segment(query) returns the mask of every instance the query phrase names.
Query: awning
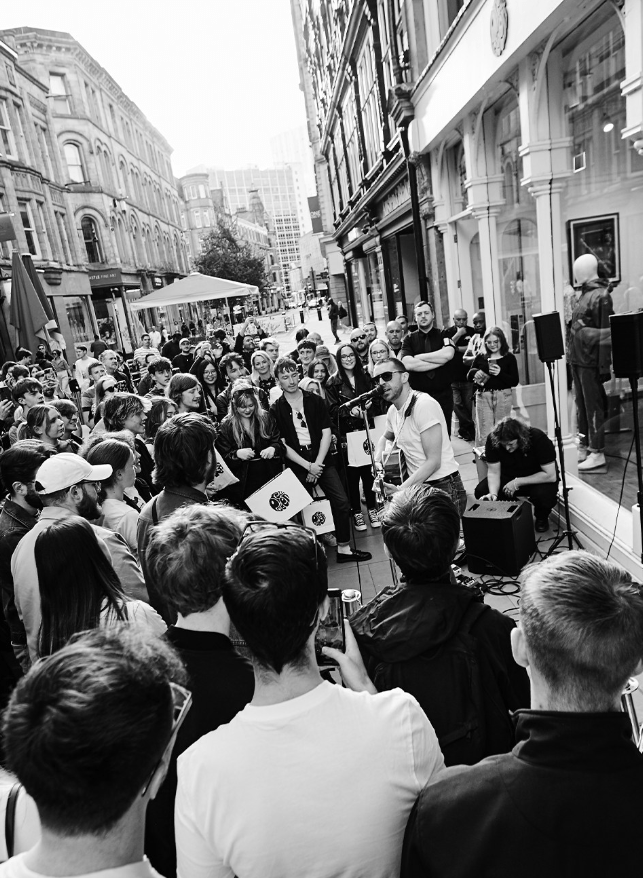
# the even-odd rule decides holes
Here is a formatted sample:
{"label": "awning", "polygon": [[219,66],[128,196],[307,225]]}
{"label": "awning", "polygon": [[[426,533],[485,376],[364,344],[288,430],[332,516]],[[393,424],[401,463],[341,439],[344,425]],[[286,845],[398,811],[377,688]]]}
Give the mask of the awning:
{"label": "awning", "polygon": [[236,297],[242,297],[258,294],[259,290],[256,286],[204,275],[194,271],[188,277],[157,290],[135,302],[129,304],[132,310],[162,307],[193,302],[224,299]]}

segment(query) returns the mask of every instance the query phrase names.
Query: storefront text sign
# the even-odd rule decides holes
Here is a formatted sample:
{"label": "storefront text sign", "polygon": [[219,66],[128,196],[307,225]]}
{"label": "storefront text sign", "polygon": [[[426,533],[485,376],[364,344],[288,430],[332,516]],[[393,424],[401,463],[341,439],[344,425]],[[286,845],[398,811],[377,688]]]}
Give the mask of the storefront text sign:
{"label": "storefront text sign", "polygon": [[389,195],[381,202],[381,217],[384,218],[406,202],[410,200],[410,186],[407,178],[396,185]]}
{"label": "storefront text sign", "polygon": [[90,286],[93,287],[116,286],[122,284],[122,276],[121,269],[118,268],[90,271],[89,278]]}

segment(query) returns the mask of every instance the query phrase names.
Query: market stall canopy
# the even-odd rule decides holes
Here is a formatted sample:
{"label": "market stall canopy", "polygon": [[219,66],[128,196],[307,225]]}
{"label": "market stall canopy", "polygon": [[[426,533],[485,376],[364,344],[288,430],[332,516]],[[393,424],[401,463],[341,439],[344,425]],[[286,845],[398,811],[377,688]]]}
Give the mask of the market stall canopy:
{"label": "market stall canopy", "polygon": [[155,291],[137,301],[130,304],[132,310],[164,307],[168,305],[174,305],[195,302],[248,296],[258,294],[258,287],[252,285],[205,275],[194,272],[187,277]]}

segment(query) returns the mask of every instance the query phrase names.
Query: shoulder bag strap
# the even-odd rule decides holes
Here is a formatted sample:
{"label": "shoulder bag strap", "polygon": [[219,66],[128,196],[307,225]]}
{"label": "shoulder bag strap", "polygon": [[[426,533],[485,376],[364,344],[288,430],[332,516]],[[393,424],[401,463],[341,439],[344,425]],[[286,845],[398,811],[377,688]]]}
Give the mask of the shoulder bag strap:
{"label": "shoulder bag strap", "polygon": [[159,519],[157,510],[157,506],[158,496],[155,496],[152,502],[151,512],[153,524],[156,525],[159,523]]}
{"label": "shoulder bag strap", "polygon": [[21,783],[17,782],[10,789],[7,800],[5,820],[5,841],[8,858],[12,857],[14,853],[15,819],[15,815],[18,796],[22,787]]}
{"label": "shoulder bag strap", "polygon": [[400,426],[397,433],[394,438],[390,449],[386,457],[382,462],[382,465],[385,466],[396,447],[406,420],[412,413],[418,398],[416,393],[412,393],[412,398],[405,412]]}

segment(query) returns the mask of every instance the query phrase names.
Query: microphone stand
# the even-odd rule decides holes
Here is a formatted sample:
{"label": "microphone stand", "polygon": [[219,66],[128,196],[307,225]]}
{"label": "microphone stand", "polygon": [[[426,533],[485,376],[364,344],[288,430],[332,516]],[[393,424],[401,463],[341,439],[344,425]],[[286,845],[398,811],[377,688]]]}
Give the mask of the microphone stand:
{"label": "microphone stand", "polygon": [[[566,482],[566,474],[563,450],[562,435],[556,398],[553,361],[548,359],[545,363],[548,369],[555,423],[555,434],[558,450],[563,500],[565,515],[565,528],[554,540],[545,557],[550,557],[566,539],[570,551],[574,549],[574,543],[579,550],[584,548],[580,542],[576,532],[572,529],[569,505],[569,489]],[[639,459],[639,499],[641,496],[640,449],[637,444]]]}
{"label": "microphone stand", "polygon": [[[363,400],[359,403],[364,423],[367,440],[367,445],[371,462],[372,472],[375,477],[377,470],[374,455],[374,445],[371,439],[371,435],[368,420],[368,415],[366,409],[367,404],[371,400]],[[390,566],[393,584],[396,588],[398,585],[398,578],[395,564],[391,558],[389,557]]]}

